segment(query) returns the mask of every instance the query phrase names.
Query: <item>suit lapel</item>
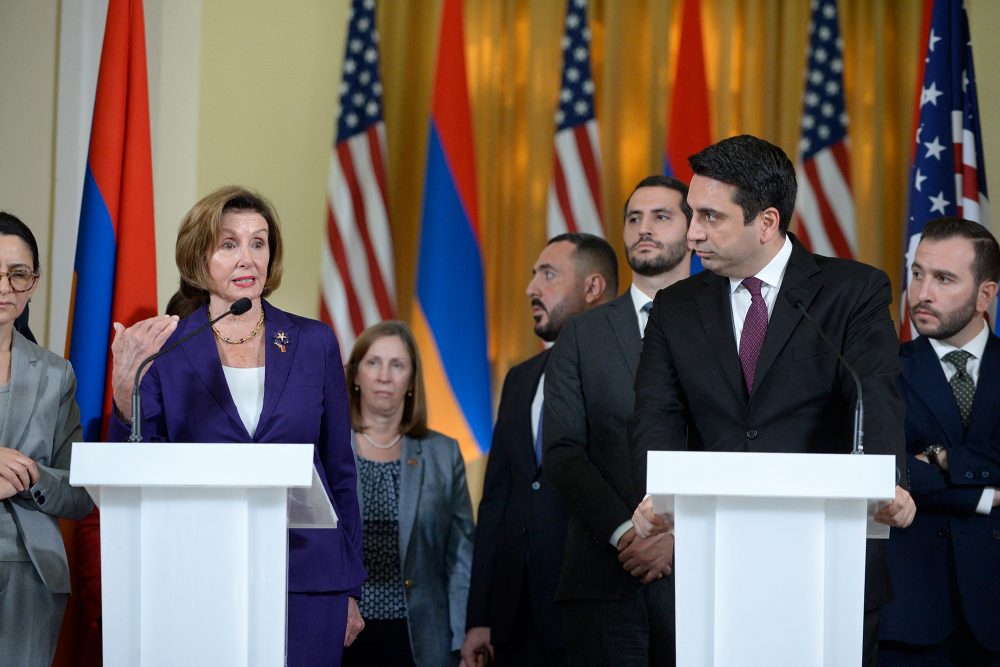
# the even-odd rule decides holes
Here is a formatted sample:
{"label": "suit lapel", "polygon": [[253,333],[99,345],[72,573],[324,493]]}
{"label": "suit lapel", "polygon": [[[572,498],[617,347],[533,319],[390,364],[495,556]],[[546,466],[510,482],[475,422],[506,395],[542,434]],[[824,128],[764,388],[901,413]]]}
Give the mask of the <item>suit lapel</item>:
{"label": "suit lapel", "polygon": [[[41,361],[34,346],[18,332],[14,330],[11,349],[11,370],[9,386],[8,409],[0,439],[4,446],[13,447],[19,443],[32,415],[42,373],[37,367]],[[23,451],[31,457],[32,451]]]}
{"label": "suit lapel", "polygon": [[997,417],[1000,412],[1000,339],[990,333],[984,352],[983,358],[980,363],[979,374],[968,427],[969,440],[988,441],[996,425]]}
{"label": "suit lapel", "polygon": [[[245,441],[251,441],[250,437],[234,403],[222,366],[212,329],[208,328],[180,347],[183,351],[195,373],[202,381],[223,412],[228,416],[239,433],[245,434]],[[177,338],[182,337],[208,321],[207,309],[198,308],[188,317],[183,320],[184,331],[178,330]]]}
{"label": "suit lapel", "polygon": [[610,326],[615,336],[626,363],[634,381],[642,347],[642,341],[639,331],[638,317],[635,312],[630,292],[626,291],[623,295],[610,303],[606,315]]}
{"label": "suit lapel", "polygon": [[[961,419],[953,393],[947,381],[939,359],[927,338],[919,337],[911,347],[912,356],[901,358],[903,380],[908,383],[915,394],[920,397],[930,413],[932,414],[949,441],[946,446],[954,446],[962,443],[964,434]],[[994,363],[995,355],[986,354],[980,372],[982,379],[987,359]]]}
{"label": "suit lapel", "polygon": [[820,290],[820,283],[812,278],[821,271],[812,256],[793,240],[793,247],[772,312],[769,319],[765,338],[758,361],[754,384],[751,395],[756,391],[779,355],[785,347],[802,318],[802,313],[791,303],[801,301],[804,308],[808,308]]}
{"label": "suit lapel", "polygon": [[[262,433],[280,400],[288,378],[292,363],[299,348],[299,328],[284,312],[271,306],[266,301],[262,301],[265,317],[264,343],[265,347],[265,388],[263,405],[257,429],[258,434]],[[285,346],[283,351],[276,342]]]}
{"label": "suit lapel", "polygon": [[706,271],[698,275],[702,283],[696,299],[698,314],[705,337],[709,342],[726,381],[736,396],[745,401],[746,395],[742,370],[734,336],[729,279]]}
{"label": "suit lapel", "polygon": [[401,563],[405,563],[413,528],[415,524],[420,498],[424,468],[421,442],[404,435],[401,456],[399,507],[399,538]]}

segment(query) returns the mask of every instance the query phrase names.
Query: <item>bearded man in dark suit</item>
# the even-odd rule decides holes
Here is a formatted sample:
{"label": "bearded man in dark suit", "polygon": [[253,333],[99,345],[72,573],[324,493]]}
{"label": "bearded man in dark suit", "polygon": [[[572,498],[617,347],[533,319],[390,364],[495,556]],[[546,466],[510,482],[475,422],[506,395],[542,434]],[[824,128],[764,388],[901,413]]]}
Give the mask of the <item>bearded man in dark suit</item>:
{"label": "bearded man in dark suit", "polygon": [[882,609],[880,665],[1000,665],[1000,474],[1000,340],[991,332],[985,316],[996,298],[1000,276],[1000,245],[984,225],[958,218],[940,218],[927,223],[915,252],[908,292],[911,319],[920,336],[901,347],[902,372],[900,386],[906,405],[906,438],[911,488],[919,509],[911,527],[892,531],[886,552],[896,598]]}
{"label": "bearded man in dark suit", "polygon": [[[555,605],[555,587],[562,564],[566,521],[566,508],[548,480],[540,458],[544,369],[550,353],[546,350],[512,368],[505,379],[480,502],[467,612],[467,633],[461,653],[467,667],[480,664],[492,656],[494,666],[566,666],[565,636],[562,615]],[[578,313],[613,299],[618,289],[617,260],[613,249],[605,240],[591,234],[567,233],[552,238],[537,258],[526,290],[535,322],[534,333],[545,342],[554,342],[565,322]]]}
{"label": "bearded man in dark suit", "polygon": [[[645,490],[647,453],[653,449],[807,453],[850,453],[856,389],[852,377],[800,311],[805,308],[860,376],[865,404],[865,452],[897,456],[897,469],[905,472],[902,403],[895,383],[899,373],[898,342],[890,316],[891,290],[886,273],[860,263],[810,254],[788,231],[797,191],[794,167],[780,147],[746,134],[724,140],[689,158],[694,173],[687,200],[694,212],[687,239],[707,271],[660,292],[653,304],[637,375],[635,410],[628,423],[636,485]],[[865,598],[866,664],[875,664],[878,606],[892,597],[881,542],[869,543]],[[916,509],[906,489],[897,485],[896,498],[875,517],[896,527],[910,524]],[[654,512],[647,498],[635,512],[634,521],[639,535],[667,532],[671,523]]]}
{"label": "bearded man in dark suit", "polygon": [[569,514],[564,561],[556,594],[565,619],[569,662],[575,666],[658,667],[674,663],[673,582],[669,572],[673,536],[638,537],[632,526],[631,511],[642,496],[632,477],[625,424],[634,404],[633,385],[649,309],[657,291],[690,275],[690,255],[686,239],[690,210],[685,202],[687,186],[676,179],[657,175],[642,180],[627,200],[623,214],[623,239],[633,279],[629,290],[610,303],[577,316],[564,326],[546,365],[543,461],[548,476],[565,502]]}

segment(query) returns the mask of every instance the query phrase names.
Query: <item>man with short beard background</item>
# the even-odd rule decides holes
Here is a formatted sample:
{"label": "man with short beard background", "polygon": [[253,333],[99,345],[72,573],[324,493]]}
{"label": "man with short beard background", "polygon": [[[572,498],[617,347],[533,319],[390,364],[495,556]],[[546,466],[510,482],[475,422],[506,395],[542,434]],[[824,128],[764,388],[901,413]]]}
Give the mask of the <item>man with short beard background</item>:
{"label": "man with short beard background", "polygon": [[[562,563],[567,511],[548,480],[539,458],[542,400],[548,349],[512,368],[505,379],[485,477],[483,497],[480,502],[466,621],[467,633],[461,652],[465,666],[480,665],[492,655],[494,666],[556,666],[566,665],[565,636],[561,614],[555,605],[555,586]],[[536,335],[545,342],[554,342],[566,320],[583,311],[613,299],[618,289],[617,260],[613,249],[605,240],[589,234],[571,233],[553,237],[540,253],[527,288]]]}
{"label": "man with short beard background", "polygon": [[565,325],[552,351],[546,369],[543,460],[547,475],[564,500],[569,514],[564,562],[556,595],[565,616],[569,663],[573,665],[659,666],[674,664],[673,580],[671,576],[672,534],[643,539],[637,537],[631,523],[632,510],[644,494],[632,478],[626,424],[634,403],[633,385],[650,304],[657,291],[689,276],[691,262],[686,239],[691,213],[686,203],[687,186],[673,178],[653,175],[639,182],[625,204],[623,239],[633,279],[630,289],[615,301],[579,315]]}
{"label": "man with short beard background", "polygon": [[996,297],[1000,275],[1000,247],[987,229],[978,223],[958,218],[940,218],[927,223],[915,253],[908,296],[911,319],[921,337],[902,346],[900,389],[906,405],[905,429],[911,491],[917,506],[916,519],[907,529],[892,529],[887,554],[895,599],[881,609],[880,665],[1000,665],[1000,513],[997,486],[1000,481],[1000,340],[991,333],[985,315]]}

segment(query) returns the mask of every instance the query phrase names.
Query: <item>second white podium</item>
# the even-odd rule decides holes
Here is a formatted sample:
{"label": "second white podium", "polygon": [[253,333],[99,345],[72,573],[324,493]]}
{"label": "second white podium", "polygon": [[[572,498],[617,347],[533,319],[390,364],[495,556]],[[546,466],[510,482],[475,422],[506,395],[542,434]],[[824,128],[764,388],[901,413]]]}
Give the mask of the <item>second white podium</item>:
{"label": "second white podium", "polygon": [[675,563],[677,662],[679,666],[745,667],[781,665],[839,667],[855,667],[861,663],[866,538],[869,500],[885,500],[895,496],[895,460],[892,456],[694,452],[650,452],[647,489],[658,512],[671,511],[675,517]]}
{"label": "second white podium", "polygon": [[282,666],[285,659],[288,488],[311,486],[314,446],[279,444],[74,443],[70,483],[87,487],[101,512],[102,599],[104,664],[110,666],[198,665]]}

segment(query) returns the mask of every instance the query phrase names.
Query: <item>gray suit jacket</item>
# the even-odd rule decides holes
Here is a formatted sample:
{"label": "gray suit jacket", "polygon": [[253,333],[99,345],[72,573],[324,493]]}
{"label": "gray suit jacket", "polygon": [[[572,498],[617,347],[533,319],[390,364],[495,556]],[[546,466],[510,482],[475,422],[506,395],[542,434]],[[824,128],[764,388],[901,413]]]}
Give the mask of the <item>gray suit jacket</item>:
{"label": "gray suit jacket", "polygon": [[642,346],[638,320],[629,290],[613,301],[580,314],[565,323],[551,351],[546,369],[543,441],[543,465],[547,476],[564,500],[569,515],[563,564],[557,595],[559,600],[604,600],[625,599],[635,594],[643,584],[623,568],[609,539],[619,526],[630,519],[643,494],[633,479],[626,424],[634,404],[633,384]]}
{"label": "gray suit jacket", "polygon": [[31,559],[42,580],[52,593],[70,593],[70,577],[58,518],[81,519],[91,511],[92,503],[85,489],[71,487],[68,482],[72,441],[82,439],[79,410],[75,399],[76,381],[70,362],[32,343],[15,331],[12,344],[10,405],[0,437],[0,443],[23,453],[35,460],[40,472],[40,480],[28,490],[11,498],[10,506],[20,534]]}
{"label": "gray suit jacket", "polygon": [[[402,450],[399,507],[399,552],[405,589],[412,652],[418,667],[435,667],[450,664],[452,651],[459,650],[465,635],[465,619],[473,551],[474,528],[464,462],[457,441],[431,430],[424,438],[416,439],[404,435]],[[363,518],[364,508],[359,479],[359,502]]]}

